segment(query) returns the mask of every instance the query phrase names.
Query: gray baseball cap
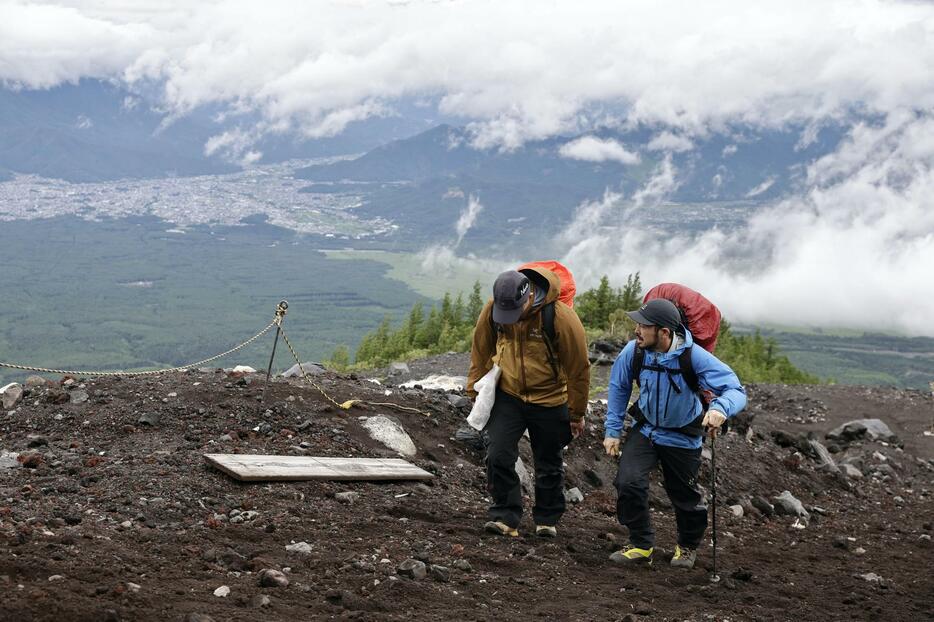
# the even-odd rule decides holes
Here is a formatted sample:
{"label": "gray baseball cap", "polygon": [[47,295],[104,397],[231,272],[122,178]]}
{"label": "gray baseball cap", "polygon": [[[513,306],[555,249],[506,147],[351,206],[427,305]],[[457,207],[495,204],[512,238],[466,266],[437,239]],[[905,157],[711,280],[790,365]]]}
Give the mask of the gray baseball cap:
{"label": "gray baseball cap", "polygon": [[500,274],[495,281],[493,287],[493,300],[492,315],[494,322],[501,324],[514,324],[519,320],[529,297],[531,288],[529,278],[520,272],[512,270]]}
{"label": "gray baseball cap", "polygon": [[677,331],[682,325],[680,312],[675,304],[666,299],[657,298],[650,300],[641,306],[639,310],[627,312],[627,315],[637,323],[645,325],[653,325]]}

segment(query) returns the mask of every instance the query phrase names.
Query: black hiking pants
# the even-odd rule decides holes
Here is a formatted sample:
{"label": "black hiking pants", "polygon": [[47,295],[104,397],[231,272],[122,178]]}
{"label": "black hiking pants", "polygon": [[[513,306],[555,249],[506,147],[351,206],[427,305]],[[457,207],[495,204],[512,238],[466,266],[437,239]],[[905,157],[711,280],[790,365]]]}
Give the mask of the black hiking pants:
{"label": "black hiking pants", "polygon": [[704,500],[704,493],[696,481],[701,461],[701,448],[691,449],[664,446],[653,443],[637,430],[631,430],[622,445],[616,485],[618,494],[617,507],[618,522],[628,527],[631,545],[641,548],[654,547],[655,533],[651,523],[648,499],[650,473],[660,462],[662,469],[664,486],[675,511],[679,545],[686,548],[696,549],[700,544],[707,526],[707,507]]}
{"label": "black hiking pants", "polygon": [[515,468],[519,453],[518,444],[524,432],[528,429],[534,460],[535,500],[533,510],[533,519],[537,525],[555,525],[565,510],[565,501],[563,488],[564,474],[562,450],[571,440],[570,419],[567,405],[548,407],[528,403],[497,389],[495,401],[485,432],[489,440],[486,459],[488,487],[492,500],[488,515],[492,521],[500,521],[514,528],[518,527],[523,510],[520,481]]}

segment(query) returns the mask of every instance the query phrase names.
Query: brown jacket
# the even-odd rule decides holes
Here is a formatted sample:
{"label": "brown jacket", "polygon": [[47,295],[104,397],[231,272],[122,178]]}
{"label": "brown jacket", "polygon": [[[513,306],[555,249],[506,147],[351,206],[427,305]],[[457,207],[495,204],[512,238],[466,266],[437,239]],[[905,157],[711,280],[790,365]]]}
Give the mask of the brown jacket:
{"label": "brown jacket", "polygon": [[544,339],[540,308],[534,308],[529,315],[513,325],[502,325],[502,332],[495,333],[491,321],[492,300],[487,302],[480,314],[474,331],[467,385],[468,396],[475,397],[474,384],[490,370],[495,362],[503,371],[497,388],[526,402],[544,406],[556,406],[568,403],[571,420],[576,422],[585,416],[588,401],[590,367],[585,333],[580,320],[574,310],[557,300],[560,284],[558,277],[549,270],[538,268],[534,271],[548,280],[549,286],[543,305],[555,301],[555,357],[558,369],[557,383],[550,363]]}

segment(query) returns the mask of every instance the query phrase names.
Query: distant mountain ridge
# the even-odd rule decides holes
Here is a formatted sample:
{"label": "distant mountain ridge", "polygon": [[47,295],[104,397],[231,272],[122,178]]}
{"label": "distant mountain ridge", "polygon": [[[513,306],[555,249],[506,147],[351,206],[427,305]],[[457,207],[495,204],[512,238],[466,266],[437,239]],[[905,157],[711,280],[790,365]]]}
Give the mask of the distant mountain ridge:
{"label": "distant mountain ridge", "polygon": [[[413,247],[451,237],[471,195],[479,198],[484,210],[465,236],[475,245],[505,249],[534,248],[540,236],[556,234],[572,220],[575,209],[585,201],[599,201],[609,189],[630,200],[654,178],[669,177],[662,199],[676,203],[739,204],[749,207],[784,196],[800,186],[808,164],[835,149],[845,133],[842,127],[827,127],[816,133],[807,144],[802,144],[803,127],[754,133],[748,128],[736,128],[691,141],[655,127],[625,131],[606,129],[575,136],[562,136],[531,142],[511,151],[472,148],[470,131],[443,123],[417,135],[385,144],[355,159],[299,169],[294,176],[312,182],[304,191],[327,192],[334,186],[349,191],[355,182],[364,200],[354,212],[365,217],[390,219],[400,227],[399,244]],[[571,158],[569,154],[585,156],[601,152],[617,158],[598,161]],[[660,141],[681,151],[658,149]],[[704,227],[704,223],[680,223],[681,227]]]}
{"label": "distant mountain ridge", "polygon": [[[516,150],[476,149],[471,146],[472,135],[465,129],[448,125],[440,125],[420,134],[383,145],[356,159],[300,169],[295,176],[312,181],[327,182],[352,181],[377,182],[408,181],[419,185],[434,179],[472,178],[489,183],[519,183],[567,186],[592,197],[607,188],[630,192],[646,181],[665,157],[665,151],[653,145],[664,132],[645,128],[624,132],[607,129],[575,136],[563,136],[528,143]],[[803,128],[793,127],[785,130],[754,133],[747,129],[730,131],[694,140],[690,147],[671,154],[679,185],[669,198],[680,202],[723,201],[750,199],[763,200],[778,197],[792,188],[807,164],[833,150],[844,133],[839,127],[823,127],[807,145],[800,140]],[[609,159],[600,162],[567,157],[561,151],[584,137],[617,144],[639,157],[638,163],[625,163]]]}
{"label": "distant mountain ridge", "polygon": [[[175,119],[153,108],[158,97],[147,99],[115,84],[93,80],[84,80],[77,84],[67,84],[46,90],[16,90],[0,88],[0,182],[15,173],[30,174],[76,182],[103,181],[127,178],[148,178],[226,173],[242,169],[238,164],[225,160],[222,154],[206,155],[205,146],[209,139],[232,129],[251,128],[258,120],[247,115],[220,115],[220,108],[202,108]],[[393,139],[415,134],[436,123],[436,119],[424,118],[424,112],[416,107],[402,104],[395,115],[374,118],[350,125],[338,136],[311,140],[298,133],[262,137],[252,148],[263,154],[260,163],[278,162],[290,159],[322,157],[364,152]]]}
{"label": "distant mountain ridge", "polygon": [[0,169],[74,181],[96,181],[137,177],[155,177],[220,173],[235,169],[217,158],[205,157],[202,146],[212,131],[205,119],[190,116],[159,129],[164,117],[143,106],[133,107],[128,93],[108,84],[97,82],[85,82],[41,91],[20,91],[0,90]]}

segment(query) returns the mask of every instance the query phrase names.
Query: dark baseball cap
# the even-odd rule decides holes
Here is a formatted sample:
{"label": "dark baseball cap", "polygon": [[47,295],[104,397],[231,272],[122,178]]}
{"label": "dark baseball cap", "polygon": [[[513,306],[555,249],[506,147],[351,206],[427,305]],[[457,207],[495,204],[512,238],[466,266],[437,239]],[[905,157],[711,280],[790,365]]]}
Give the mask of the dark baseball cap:
{"label": "dark baseball cap", "polygon": [[520,272],[512,270],[500,274],[495,281],[493,287],[493,300],[492,315],[494,322],[501,324],[514,324],[519,320],[530,294],[531,288],[529,278]]}
{"label": "dark baseball cap", "polygon": [[677,331],[681,326],[681,315],[676,305],[667,299],[657,298],[648,301],[635,311],[627,312],[627,315],[637,323],[645,325],[653,325],[671,329],[673,331]]}

